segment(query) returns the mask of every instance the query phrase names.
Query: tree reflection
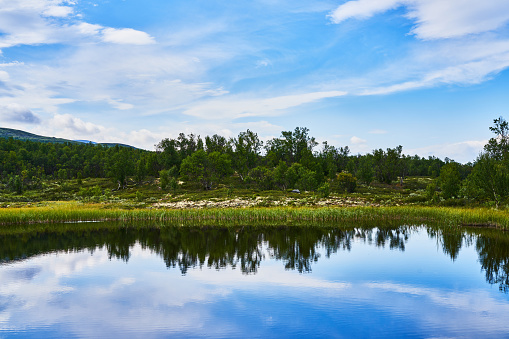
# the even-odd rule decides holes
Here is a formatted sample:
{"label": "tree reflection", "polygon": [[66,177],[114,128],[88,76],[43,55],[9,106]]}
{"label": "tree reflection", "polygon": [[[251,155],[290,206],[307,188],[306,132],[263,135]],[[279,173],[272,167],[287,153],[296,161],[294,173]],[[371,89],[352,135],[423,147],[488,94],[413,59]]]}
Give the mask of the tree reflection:
{"label": "tree reflection", "polygon": [[479,259],[482,269],[485,271],[486,279],[490,284],[498,284],[500,290],[506,293],[509,291],[509,243],[507,233],[500,234],[495,234],[490,237],[478,237],[476,243],[476,249],[479,255]]}
{"label": "tree reflection", "polygon": [[475,235],[470,233],[465,232],[463,229],[451,228],[427,228],[428,235],[432,238],[436,238],[438,242],[444,253],[450,257],[454,261],[457,259],[463,244],[466,246],[470,246],[474,242]]}
{"label": "tree reflection", "polygon": [[[222,269],[227,267],[238,268],[245,274],[253,274],[257,272],[262,261],[269,257],[282,262],[286,270],[296,270],[301,273],[311,272],[313,263],[317,262],[322,255],[328,257],[340,251],[350,251],[355,242],[363,242],[379,247],[389,246],[390,249],[404,251],[412,232],[418,228],[405,226],[393,228],[317,227],[299,227],[295,226],[281,227],[260,227],[252,226],[223,228],[219,227],[120,227],[116,225],[112,227],[68,231],[33,233],[18,235],[0,236],[0,262],[7,263],[14,260],[22,260],[38,254],[59,251],[79,251],[87,249],[92,252],[98,248],[106,248],[109,257],[129,261],[133,247],[138,244],[143,248],[154,252],[162,257],[167,267],[171,269],[178,268],[184,276],[192,268],[203,268]],[[491,284],[498,284],[503,292],[509,292],[509,233],[495,230],[472,230],[427,227],[428,236],[437,240],[437,244],[453,261],[457,259],[462,247],[475,244],[481,266],[486,275],[486,280]]]}

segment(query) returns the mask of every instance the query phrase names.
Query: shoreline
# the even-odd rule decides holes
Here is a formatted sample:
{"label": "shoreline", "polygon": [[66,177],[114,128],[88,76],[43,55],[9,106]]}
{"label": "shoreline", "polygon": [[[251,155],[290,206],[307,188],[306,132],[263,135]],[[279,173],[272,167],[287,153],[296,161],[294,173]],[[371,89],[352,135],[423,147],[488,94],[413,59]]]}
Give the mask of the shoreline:
{"label": "shoreline", "polygon": [[10,226],[18,226],[38,224],[44,224],[67,223],[71,224],[104,221],[117,221],[129,223],[144,222],[159,223],[161,227],[165,225],[223,226],[236,225],[287,225],[352,224],[390,225],[397,224],[437,224],[453,227],[491,227],[504,230],[509,230],[509,212],[486,208],[475,208],[412,206],[301,206],[247,207],[203,208],[191,208],[179,209],[162,207],[156,208],[121,208],[106,204],[101,204],[66,202],[39,206],[9,207],[0,209],[0,229]]}

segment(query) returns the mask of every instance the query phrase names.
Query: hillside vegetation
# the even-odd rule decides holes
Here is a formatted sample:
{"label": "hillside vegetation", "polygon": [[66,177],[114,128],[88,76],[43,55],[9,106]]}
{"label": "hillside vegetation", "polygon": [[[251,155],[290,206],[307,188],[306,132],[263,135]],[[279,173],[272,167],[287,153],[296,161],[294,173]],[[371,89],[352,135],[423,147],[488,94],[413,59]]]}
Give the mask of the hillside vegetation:
{"label": "hillside vegetation", "polygon": [[[326,205],[385,205],[416,204],[505,206],[509,193],[509,160],[508,123],[502,118],[494,119],[494,126],[490,128],[495,134],[475,163],[460,164],[448,159],[404,155],[402,147],[374,150],[366,155],[351,155],[348,147],[334,147],[325,142],[319,146],[307,128],[296,127],[294,131],[283,131],[280,136],[264,143],[250,129],[230,139],[217,135],[202,137],[192,134],[186,135],[182,133],[175,139],[164,139],[158,144],[155,152],[117,145],[110,147],[98,144],[63,141],[47,142],[54,139],[16,132],[17,137],[6,137],[13,130],[1,129],[4,137],[0,139],[0,200],[3,204],[58,200],[109,201],[131,201],[135,204],[160,204],[157,206],[178,207],[177,203],[185,201],[209,201],[211,207],[226,207],[214,205],[213,201],[239,199],[256,203],[231,203],[235,206],[293,205],[318,204],[321,200]],[[22,140],[22,135],[43,138]]]}

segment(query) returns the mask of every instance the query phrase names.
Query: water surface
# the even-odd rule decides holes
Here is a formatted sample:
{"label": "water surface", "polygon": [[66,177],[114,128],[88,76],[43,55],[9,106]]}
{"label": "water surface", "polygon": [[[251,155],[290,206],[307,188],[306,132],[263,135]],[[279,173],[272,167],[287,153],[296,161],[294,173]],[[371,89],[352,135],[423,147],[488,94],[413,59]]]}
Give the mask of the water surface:
{"label": "water surface", "polygon": [[102,229],[95,224],[93,230],[0,236],[0,337],[202,337],[325,337],[509,337],[509,281],[509,234],[500,231],[464,229],[460,230],[405,226],[391,229],[369,228],[289,227],[192,228],[188,227]]}

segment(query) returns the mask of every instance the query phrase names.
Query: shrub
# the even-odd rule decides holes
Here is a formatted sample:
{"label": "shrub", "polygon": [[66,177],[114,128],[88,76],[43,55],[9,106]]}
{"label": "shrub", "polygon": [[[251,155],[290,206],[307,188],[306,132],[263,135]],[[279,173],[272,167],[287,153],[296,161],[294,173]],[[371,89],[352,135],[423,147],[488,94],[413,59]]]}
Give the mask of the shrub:
{"label": "shrub", "polygon": [[317,191],[319,191],[318,192],[322,198],[326,198],[329,197],[330,193],[330,184],[327,182],[326,182],[320,186]]}
{"label": "shrub", "polygon": [[339,189],[348,193],[353,193],[355,190],[357,186],[357,178],[352,175],[352,174],[344,172],[337,174],[337,181]]}

